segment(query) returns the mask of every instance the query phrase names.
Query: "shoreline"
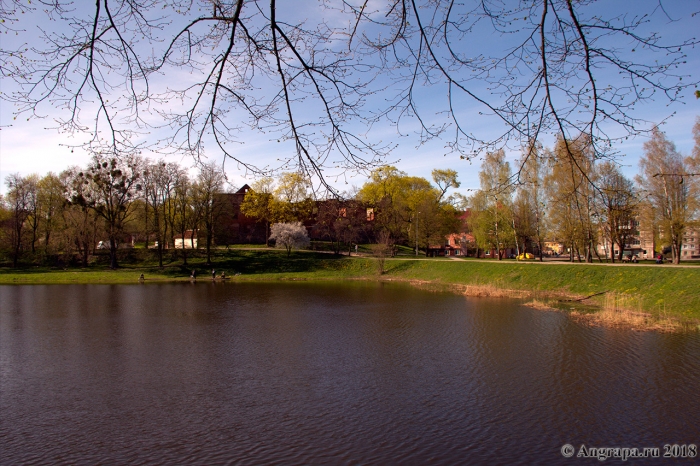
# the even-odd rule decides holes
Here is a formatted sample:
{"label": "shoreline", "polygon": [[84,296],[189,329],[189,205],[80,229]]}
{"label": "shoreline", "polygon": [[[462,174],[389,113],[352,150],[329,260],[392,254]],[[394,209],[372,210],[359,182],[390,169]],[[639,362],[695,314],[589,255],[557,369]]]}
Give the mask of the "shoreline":
{"label": "shoreline", "polygon": [[[239,276],[222,279],[201,278],[194,280],[187,277],[179,277],[175,278],[165,277],[126,281],[62,281],[48,283],[38,282],[21,282],[7,283],[0,280],[0,286],[71,285],[137,285],[177,283],[264,283],[287,282],[322,282],[371,281],[406,284],[427,291],[447,292],[473,298],[497,298],[529,300],[522,305],[541,311],[564,313],[577,322],[592,327],[618,328],[636,331],[655,331],[667,333],[681,333],[700,332],[700,323],[685,321],[673,316],[656,317],[649,313],[620,308],[609,309],[591,300],[585,296],[562,292],[548,292],[501,288],[491,284],[479,285],[455,284],[437,281],[384,277],[328,277],[324,278],[314,277],[244,277]],[[576,302],[580,308],[563,308]],[[586,311],[579,310],[582,306]]]}
{"label": "shoreline", "polygon": [[[440,260],[435,261],[394,259],[386,262],[386,273],[378,275],[375,260],[367,258],[332,258],[301,253],[286,259],[282,255],[272,252],[263,253],[248,251],[217,257],[211,267],[194,261],[186,267],[172,263],[162,268],[148,264],[129,265],[113,271],[102,266],[62,270],[36,267],[16,270],[0,269],[0,285],[81,284],[115,284],[216,283],[274,282],[283,281],[376,281],[405,283],[418,288],[451,292],[471,297],[514,298],[530,301],[524,304],[542,310],[564,312],[585,325],[669,332],[694,332],[700,330],[700,291],[695,284],[700,281],[700,268],[612,267],[581,267],[577,264],[562,264],[555,267],[534,263]],[[226,273],[226,280],[213,279],[205,272],[209,267]],[[200,275],[196,281],[189,278],[190,269],[196,269]],[[138,280],[143,272],[145,280]]]}

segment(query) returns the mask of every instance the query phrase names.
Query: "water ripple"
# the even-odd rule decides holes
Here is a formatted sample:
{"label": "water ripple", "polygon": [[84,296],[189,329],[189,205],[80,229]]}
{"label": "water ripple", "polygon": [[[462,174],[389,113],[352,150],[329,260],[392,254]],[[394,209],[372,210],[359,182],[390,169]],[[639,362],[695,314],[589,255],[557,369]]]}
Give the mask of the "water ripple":
{"label": "water ripple", "polygon": [[698,441],[699,430],[700,340],[697,335],[668,335],[584,327],[560,313],[544,313],[523,307],[515,300],[475,299],[396,286],[363,283],[350,285],[308,284],[197,286],[164,285],[130,286],[1,287],[0,292],[0,464],[461,464],[566,463],[558,451],[563,443],[638,447]]}

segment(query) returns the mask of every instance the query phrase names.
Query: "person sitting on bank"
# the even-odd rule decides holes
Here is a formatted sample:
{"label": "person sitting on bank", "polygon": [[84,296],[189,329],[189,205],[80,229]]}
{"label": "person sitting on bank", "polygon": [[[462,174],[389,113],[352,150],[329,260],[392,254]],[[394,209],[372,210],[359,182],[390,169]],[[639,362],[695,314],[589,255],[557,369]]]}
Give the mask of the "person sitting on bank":
{"label": "person sitting on bank", "polygon": [[226,277],[226,276],[225,272],[222,272],[221,275],[221,279],[225,279]]}
{"label": "person sitting on bank", "polygon": [[144,281],[145,279],[144,274],[142,273],[139,278],[139,281]]}

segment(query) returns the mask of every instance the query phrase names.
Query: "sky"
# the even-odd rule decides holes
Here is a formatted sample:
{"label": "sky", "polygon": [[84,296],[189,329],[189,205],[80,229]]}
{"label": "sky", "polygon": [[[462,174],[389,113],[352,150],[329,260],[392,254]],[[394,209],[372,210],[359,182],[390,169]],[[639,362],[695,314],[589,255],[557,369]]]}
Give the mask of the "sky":
{"label": "sky", "polygon": [[[16,108],[6,101],[0,100],[0,178],[3,182],[0,192],[6,193],[5,177],[16,172],[22,175],[56,173],[74,165],[85,166],[91,155],[81,148],[72,148],[88,137],[84,134],[66,134],[55,130],[55,120],[66,115],[64,110],[47,105],[41,107],[42,118],[29,118],[15,114]],[[462,187],[458,190],[465,194],[478,186],[479,158],[469,161],[460,159],[456,153],[449,154],[444,139],[435,139],[421,145],[417,132],[416,120],[406,119],[401,125],[402,135],[398,134],[395,128],[386,122],[374,125],[368,135],[372,140],[390,144],[395,147],[385,160],[412,176],[420,176],[430,179],[431,170],[437,168],[451,168],[457,170]],[[652,100],[635,108],[635,116],[655,123],[671,116],[662,128],[681,153],[689,155],[693,149],[692,128],[700,113],[700,99],[695,98],[691,88],[676,103],[669,105],[663,101]],[[278,142],[279,135],[241,127],[231,150],[237,157],[264,165],[274,165],[277,159],[287,157],[295,151],[291,142]],[[692,31],[700,31],[700,15],[691,16],[687,8],[690,2],[663,2],[666,11],[656,10],[651,26],[661,37],[670,41],[690,37]],[[644,137],[640,136],[617,144],[614,148],[621,155],[618,160],[627,176],[633,177],[637,172],[638,160],[643,154]],[[37,25],[46,28],[61,27],[59,23],[46,21],[45,17],[37,16],[33,20],[21,22],[24,33],[15,36],[7,31],[0,37],[2,50],[14,49],[22,41],[39,35],[32,32]],[[445,86],[432,86],[419,89],[422,104],[427,116],[441,122],[442,107],[436,103],[445,101],[446,90]],[[360,187],[366,180],[366,173],[328,170],[326,179],[340,191],[348,190],[354,185]],[[476,108],[467,103],[460,109],[474,134],[487,140],[495,130],[489,120],[475,116]],[[224,164],[231,188],[254,181],[254,177],[230,160]],[[685,73],[697,76],[700,69],[700,48],[688,48]],[[192,166],[191,156],[180,154],[164,155],[145,151],[143,155]],[[499,54],[499,41],[485,39],[477,45],[484,48],[485,53]],[[212,148],[210,140],[206,154],[209,160],[222,161],[222,155]],[[4,95],[14,90],[14,84],[3,76],[0,90]],[[506,150],[509,160],[514,161],[520,155],[516,144],[511,144]],[[317,11],[312,2],[296,14],[315,15]],[[167,81],[186,81],[189,77],[185,73],[161,78]],[[355,122],[349,127],[361,135],[368,131],[360,123]],[[621,8],[629,2],[606,1],[606,8]],[[658,4],[658,0],[645,0],[634,5],[652,7]],[[540,141],[550,148],[553,144],[553,137],[547,134]],[[316,111],[299,103],[300,113]],[[166,130],[150,130],[150,136],[154,137]],[[273,92],[263,86],[259,92]],[[91,109],[85,107],[82,112],[87,115]],[[331,23],[336,20],[331,16],[325,19]],[[610,83],[615,85],[615,78],[610,76]],[[234,120],[239,117],[234,113],[229,116]]]}

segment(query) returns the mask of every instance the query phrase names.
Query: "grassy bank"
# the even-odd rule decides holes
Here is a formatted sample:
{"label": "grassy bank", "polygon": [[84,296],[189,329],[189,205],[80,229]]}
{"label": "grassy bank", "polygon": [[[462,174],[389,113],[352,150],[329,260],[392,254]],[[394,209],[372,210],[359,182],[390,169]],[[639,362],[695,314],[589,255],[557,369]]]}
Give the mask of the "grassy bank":
{"label": "grassy bank", "polygon": [[[458,292],[475,295],[487,294],[496,295],[528,296],[544,302],[564,302],[593,295],[585,301],[596,304],[607,310],[631,312],[635,315],[647,315],[657,320],[667,318],[696,324],[700,319],[700,268],[630,265],[615,267],[601,265],[520,263],[509,261],[397,260],[387,260],[383,280],[399,280],[450,288]],[[4,268],[0,269],[0,284],[103,283],[136,283],[140,274],[144,274],[147,282],[187,280],[192,269],[197,270],[198,278],[207,279],[213,266],[218,275],[223,270],[236,281],[374,279],[378,278],[375,260],[368,258],[350,258],[320,253],[296,252],[288,258],[285,252],[274,250],[216,250],[212,268],[205,265],[203,257],[192,257],[188,266],[184,267],[176,256],[165,267],[159,268],[151,255],[137,258],[118,270],[112,271],[103,264],[96,264],[89,267],[63,270],[35,267],[16,270]],[[497,294],[486,290],[500,290]]]}

